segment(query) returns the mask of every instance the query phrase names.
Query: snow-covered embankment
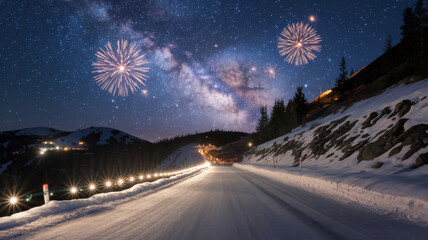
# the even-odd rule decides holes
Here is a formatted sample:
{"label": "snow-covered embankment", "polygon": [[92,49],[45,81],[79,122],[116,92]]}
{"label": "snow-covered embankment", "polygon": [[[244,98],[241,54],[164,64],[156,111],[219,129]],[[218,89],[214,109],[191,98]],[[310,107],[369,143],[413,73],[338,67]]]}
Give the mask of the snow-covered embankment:
{"label": "snow-covered embankment", "polygon": [[[243,164],[235,164],[235,166],[276,179],[282,182],[311,191],[315,191],[333,198],[354,202],[367,206],[386,214],[390,214],[428,224],[428,164],[428,79],[418,82],[389,89],[381,94],[354,104],[350,107],[324,118],[313,121],[285,135],[251,149],[244,157]],[[298,165],[301,158],[303,167],[299,169]],[[274,169],[274,164],[280,167]]]}

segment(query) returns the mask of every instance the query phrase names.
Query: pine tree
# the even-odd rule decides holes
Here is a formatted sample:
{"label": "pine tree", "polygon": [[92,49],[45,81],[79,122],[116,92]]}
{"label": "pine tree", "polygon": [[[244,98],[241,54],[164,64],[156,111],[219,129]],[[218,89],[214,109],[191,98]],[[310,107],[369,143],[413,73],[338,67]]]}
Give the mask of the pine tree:
{"label": "pine tree", "polygon": [[403,24],[400,28],[401,30],[402,40],[409,38],[410,35],[418,29],[418,20],[412,8],[408,7],[403,11]]}
{"label": "pine tree", "polygon": [[392,48],[392,38],[391,34],[389,34],[386,40],[385,48],[384,52],[386,53],[389,52]]}
{"label": "pine tree", "polygon": [[295,108],[297,116],[297,120],[298,124],[301,124],[305,118],[308,111],[307,100],[304,93],[303,92],[303,87],[301,86],[299,87],[298,87],[294,97],[293,99],[294,105],[295,103]]}
{"label": "pine tree", "polygon": [[298,115],[296,111],[296,103],[292,100],[290,99],[286,107],[286,127],[285,131],[288,132],[299,125]]}
{"label": "pine tree", "polygon": [[260,108],[261,117],[260,118],[257,125],[256,130],[259,133],[263,131],[267,126],[269,122],[269,121],[267,113],[267,108],[268,107],[264,106]]}
{"label": "pine tree", "polygon": [[340,63],[340,72],[339,76],[336,80],[336,85],[335,87],[339,94],[339,95],[343,94],[346,90],[345,81],[346,81],[348,72],[347,72],[346,68],[346,64],[345,57],[343,56]]}
{"label": "pine tree", "polygon": [[418,38],[420,39],[420,44],[417,44],[420,46],[421,54],[421,65],[424,66],[424,28],[428,26],[428,20],[427,16],[428,8],[428,1],[426,0],[418,0],[415,4],[414,14],[417,22],[417,27],[419,31],[418,34],[420,34]]}
{"label": "pine tree", "polygon": [[274,105],[272,109],[270,120],[268,125],[273,135],[278,135],[276,134],[281,133],[284,131],[285,119],[286,118],[285,111],[284,101],[281,99],[276,99]]}
{"label": "pine tree", "polygon": [[415,4],[415,6],[414,11],[413,11],[417,21],[418,28],[425,26],[426,26],[427,22],[427,18],[426,20],[428,8],[428,1],[424,0],[418,0]]}
{"label": "pine tree", "polygon": [[355,74],[355,72],[353,68],[351,68],[350,75],[348,76],[351,76]]}

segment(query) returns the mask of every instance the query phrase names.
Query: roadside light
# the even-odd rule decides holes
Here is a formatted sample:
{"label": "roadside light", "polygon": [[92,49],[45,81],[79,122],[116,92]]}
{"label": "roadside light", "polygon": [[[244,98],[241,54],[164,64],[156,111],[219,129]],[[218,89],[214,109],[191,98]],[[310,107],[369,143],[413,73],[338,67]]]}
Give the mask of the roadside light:
{"label": "roadside light", "polygon": [[157,177],[158,175],[158,173],[156,173],[155,172],[154,177]]}
{"label": "roadside light", "polygon": [[147,178],[150,179],[151,177],[150,173],[149,175],[148,173]]}
{"label": "roadside light", "polygon": [[107,187],[111,187],[112,184],[111,181],[106,181],[105,186]]}
{"label": "roadside light", "polygon": [[89,189],[92,191],[96,189],[94,188],[96,188],[94,184],[90,184],[89,187]]}
{"label": "roadside light", "polygon": [[77,193],[77,188],[76,187],[72,187],[70,190],[71,193],[73,194]]}
{"label": "roadside light", "polygon": [[133,182],[135,180],[134,177],[130,177],[130,182]]}
{"label": "roadside light", "polygon": [[250,141],[248,144],[249,147],[252,147],[253,145],[252,141],[251,143]]}
{"label": "roadside light", "polygon": [[140,180],[143,180],[143,176],[141,174],[139,177]]}
{"label": "roadside light", "polygon": [[18,200],[17,197],[11,197],[10,200],[10,204],[14,205],[17,204]]}
{"label": "roadside light", "polygon": [[118,181],[118,185],[122,185],[124,182],[124,180],[123,179],[119,179]]}

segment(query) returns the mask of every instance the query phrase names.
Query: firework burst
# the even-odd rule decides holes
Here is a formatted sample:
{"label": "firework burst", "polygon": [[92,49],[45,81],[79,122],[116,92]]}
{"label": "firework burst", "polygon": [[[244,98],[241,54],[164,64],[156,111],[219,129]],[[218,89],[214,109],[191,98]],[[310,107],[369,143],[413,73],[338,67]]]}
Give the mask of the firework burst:
{"label": "firework burst", "polygon": [[308,60],[312,60],[316,58],[315,51],[320,52],[321,50],[321,45],[318,44],[321,42],[321,37],[317,33],[315,29],[311,27],[307,24],[299,23],[294,23],[284,28],[278,40],[278,46],[279,52],[281,56],[286,56],[284,61],[297,66],[307,64]]}
{"label": "firework burst", "polygon": [[149,72],[149,68],[145,66],[148,62],[136,43],[129,43],[125,40],[118,40],[116,48],[113,47],[109,42],[96,53],[97,61],[92,64],[96,70],[92,71],[97,75],[94,78],[98,85],[104,90],[108,90],[113,95],[126,96],[139,90],[141,86],[145,86],[144,80],[145,82],[148,77],[145,73]]}

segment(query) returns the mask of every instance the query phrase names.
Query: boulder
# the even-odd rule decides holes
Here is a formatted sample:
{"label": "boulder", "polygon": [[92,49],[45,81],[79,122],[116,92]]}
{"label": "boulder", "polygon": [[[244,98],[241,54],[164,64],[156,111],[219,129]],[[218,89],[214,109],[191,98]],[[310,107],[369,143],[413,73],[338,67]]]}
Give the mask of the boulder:
{"label": "boulder", "polygon": [[396,145],[398,136],[404,133],[404,124],[408,119],[400,119],[392,128],[386,131],[379,137],[377,141],[370,143],[366,144],[365,146],[361,148],[357,157],[358,162],[365,160],[372,160],[377,157],[381,155],[390,149],[395,145]]}
{"label": "boulder", "polygon": [[412,104],[412,101],[407,99],[406,99],[404,100],[403,100],[397,104],[396,105],[394,111],[388,118],[390,118],[398,114],[399,117],[401,117],[405,115],[411,108]]}
{"label": "boulder", "polygon": [[426,164],[428,164],[428,153],[424,153],[420,155],[419,155],[416,160],[415,164],[411,166],[413,167],[410,168],[417,168]]}

